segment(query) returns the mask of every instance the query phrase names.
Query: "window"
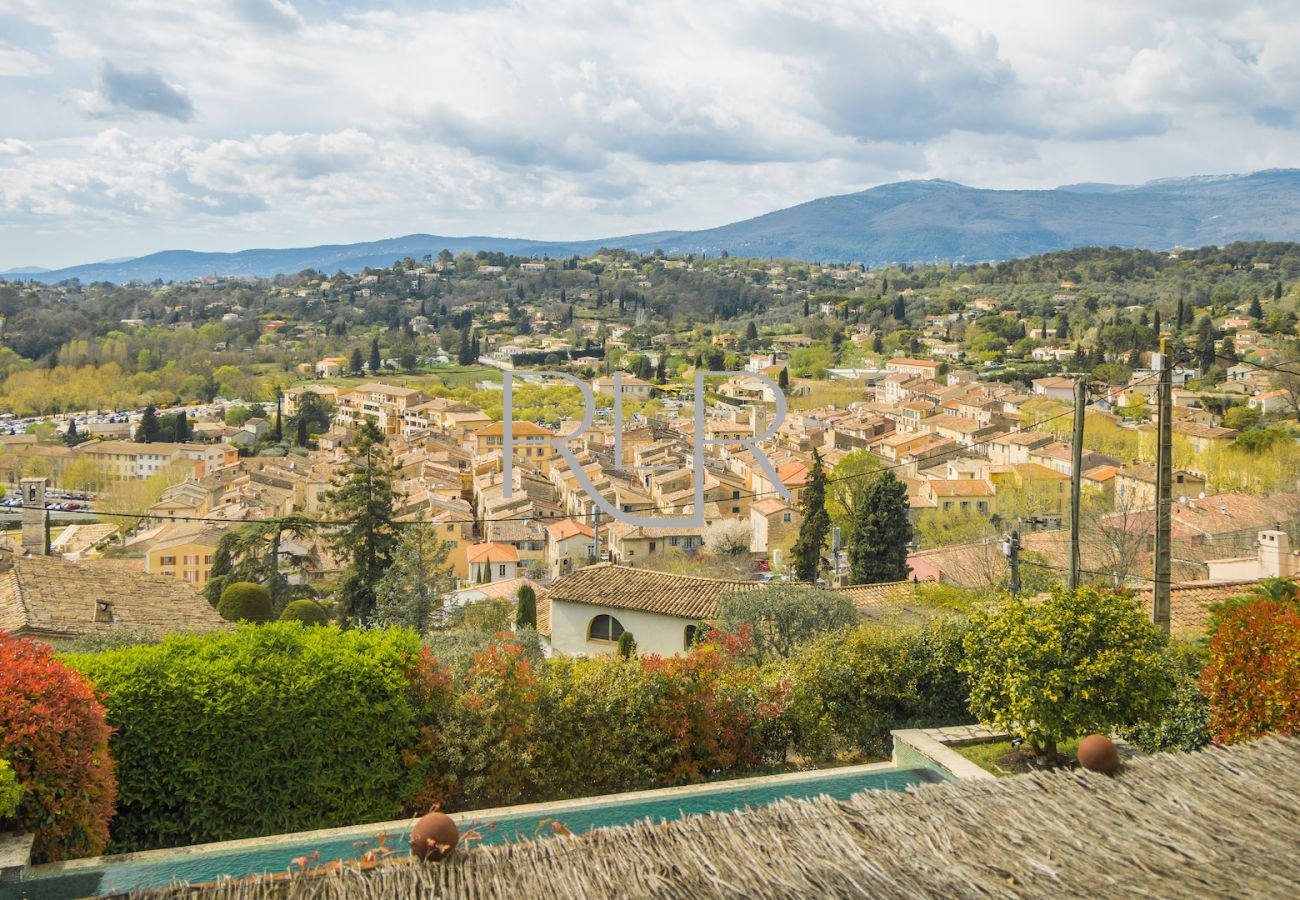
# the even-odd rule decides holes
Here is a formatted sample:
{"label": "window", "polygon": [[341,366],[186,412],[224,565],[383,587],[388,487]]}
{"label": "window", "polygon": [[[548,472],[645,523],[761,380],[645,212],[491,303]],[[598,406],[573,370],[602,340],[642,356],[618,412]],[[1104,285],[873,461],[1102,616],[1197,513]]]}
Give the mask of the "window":
{"label": "window", "polygon": [[698,626],[693,624],[685,625],[684,634],[684,649],[689,650],[695,642]]}
{"label": "window", "polygon": [[504,578],[506,574],[506,565],[501,563],[498,567],[498,577]]}
{"label": "window", "polygon": [[782,521],[785,523],[792,523],[792,512],[787,511],[782,514]]}
{"label": "window", "polygon": [[671,536],[669,540],[670,545],[675,547],[680,545],[680,538],[676,536]]}
{"label": "window", "polygon": [[610,615],[603,614],[593,617],[589,627],[589,640],[616,641],[623,634],[625,629],[617,619]]}
{"label": "window", "polygon": [[163,566],[176,566],[176,556],[161,556],[160,564]]}

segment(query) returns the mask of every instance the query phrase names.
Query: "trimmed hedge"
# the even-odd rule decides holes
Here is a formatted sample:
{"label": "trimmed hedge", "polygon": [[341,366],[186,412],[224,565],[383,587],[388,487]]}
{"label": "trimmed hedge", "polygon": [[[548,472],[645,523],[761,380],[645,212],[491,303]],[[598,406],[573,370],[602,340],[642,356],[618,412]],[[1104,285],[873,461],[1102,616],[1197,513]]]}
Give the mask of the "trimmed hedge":
{"label": "trimmed hedge", "polygon": [[55,658],[53,651],[41,643],[0,633],[0,757],[9,763],[23,794],[12,821],[17,830],[36,832],[33,860],[43,862],[100,853],[107,844],[116,786],[104,710],[87,681]]}
{"label": "trimmed hedge", "polygon": [[307,625],[324,625],[329,623],[329,615],[325,608],[318,602],[308,599],[299,599],[288,604],[280,616],[280,621],[297,621]]}
{"label": "trimmed hedge", "polygon": [[405,630],[339,632],[335,627],[307,628],[296,622],[243,627],[228,633],[172,636],[160,645],[68,658],[71,664],[91,678],[105,697],[120,785],[118,812],[112,828],[112,851],[123,852],[329,827],[396,818],[411,787],[401,753],[415,739],[416,715],[407,678],[421,650],[417,635]]}
{"label": "trimmed hedge", "polygon": [[265,586],[251,582],[236,582],[223,590],[217,605],[217,612],[228,621],[262,623],[274,620],[271,594]]}

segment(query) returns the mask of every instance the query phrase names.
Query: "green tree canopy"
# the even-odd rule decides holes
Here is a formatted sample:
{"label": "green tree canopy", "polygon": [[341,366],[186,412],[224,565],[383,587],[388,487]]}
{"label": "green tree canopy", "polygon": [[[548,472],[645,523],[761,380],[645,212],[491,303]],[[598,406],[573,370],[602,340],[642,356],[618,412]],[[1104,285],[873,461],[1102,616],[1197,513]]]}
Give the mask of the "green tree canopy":
{"label": "green tree canopy", "polygon": [[1054,764],[1058,742],[1097,732],[1105,733],[1158,716],[1174,681],[1166,656],[1167,641],[1131,597],[1084,588],[1072,591],[1056,586],[1042,603],[1026,603],[1009,599],[972,614],[972,629],[963,642],[965,655],[959,666],[971,681],[970,711],[983,723],[1029,740],[1043,758]]}

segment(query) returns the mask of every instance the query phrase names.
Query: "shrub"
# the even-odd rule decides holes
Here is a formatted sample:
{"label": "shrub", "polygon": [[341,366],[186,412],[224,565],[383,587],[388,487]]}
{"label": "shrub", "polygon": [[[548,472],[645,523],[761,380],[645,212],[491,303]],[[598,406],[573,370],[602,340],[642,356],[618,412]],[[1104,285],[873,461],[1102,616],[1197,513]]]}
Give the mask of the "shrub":
{"label": "shrub", "polygon": [[108,744],[110,732],[103,708],[86,680],[57,660],[50,649],[36,642],[0,633],[0,757],[7,761],[24,793],[13,821],[18,830],[36,832],[33,859],[40,862],[101,853],[107,842],[117,788]]}
{"label": "shrub", "polygon": [[405,629],[342,632],[332,627],[308,628],[286,621],[214,634],[173,636],[160,645],[71,658],[70,662],[93,680],[105,698],[122,789],[112,833],[113,849],[120,852],[280,833],[396,818],[413,787],[401,751],[413,743],[418,721],[408,676],[416,667],[420,651],[418,636]]}
{"label": "shrub", "polygon": [[968,624],[963,618],[939,618],[921,624],[901,627],[872,625],[835,632],[806,645],[772,673],[788,685],[789,699],[784,718],[795,751],[817,760],[831,760],[845,751],[880,757],[890,752],[889,730],[897,728],[938,726],[972,721],[967,708],[968,693],[965,679],[957,672]]}
{"label": "shrub", "polygon": [[1200,684],[1210,702],[1209,730],[1216,740],[1224,742],[1247,740],[1268,732],[1293,734],[1300,730],[1300,611],[1295,604],[1261,597],[1243,605],[1236,605],[1219,611],[1217,629],[1209,644],[1209,661]]}
{"label": "shrub", "polygon": [[9,763],[5,759],[0,759],[0,825],[14,816],[18,809],[23,792],[18,782],[17,777]]}
{"label": "shrub", "polygon": [[1188,643],[1170,647],[1169,666],[1174,675],[1172,691],[1167,700],[1151,719],[1121,730],[1120,735],[1145,753],[1168,752],[1191,752],[1202,748],[1210,742],[1209,723],[1210,709],[1208,700],[1201,690],[1198,682],[1204,659],[1203,653]]}
{"label": "shrub", "polygon": [[617,654],[622,658],[627,659],[633,657],[636,653],[636,643],[635,638],[632,632],[624,631],[619,637],[617,644]]}
{"label": "shrub", "polygon": [[800,644],[820,634],[854,624],[858,621],[858,615],[851,599],[842,592],[809,587],[802,585],[770,584],[760,589],[724,593],[719,600],[717,627],[722,632],[737,633],[743,628],[749,629],[754,657],[760,664],[769,659],[787,657]]}
{"label": "shrub", "polygon": [[1095,732],[1103,732],[1157,718],[1173,683],[1165,654],[1167,642],[1130,597],[1083,588],[1071,591],[1056,587],[1045,602],[1030,604],[1009,599],[972,615],[973,627],[965,639],[962,670],[970,679],[970,709],[980,721],[1029,740],[1048,761],[1055,762],[1057,742]]}
{"label": "shrub", "polygon": [[505,634],[481,652],[461,682],[452,675],[443,691],[438,673],[430,677],[433,713],[409,757],[418,761],[425,784],[419,798],[423,808],[463,809],[580,796],[697,781],[717,773],[746,771],[761,761],[784,756],[785,738],[779,728],[780,694],[764,688],[757,668],[747,665],[734,642],[701,644],[689,655],[668,658],[611,656],[533,662],[521,642]]}
{"label": "shrub", "polygon": [[217,607],[218,613],[228,621],[262,623],[274,620],[271,593],[265,586],[251,582],[235,582],[222,591]]}
{"label": "shrub", "polygon": [[311,626],[329,624],[329,614],[320,603],[309,599],[299,599],[288,604],[280,616],[280,621],[296,621]]}

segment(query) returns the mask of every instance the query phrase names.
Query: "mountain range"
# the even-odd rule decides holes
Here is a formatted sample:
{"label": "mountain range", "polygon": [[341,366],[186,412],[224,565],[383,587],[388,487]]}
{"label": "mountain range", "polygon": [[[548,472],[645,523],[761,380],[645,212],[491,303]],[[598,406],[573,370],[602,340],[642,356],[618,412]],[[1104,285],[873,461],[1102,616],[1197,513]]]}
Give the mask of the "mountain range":
{"label": "mountain range", "polygon": [[371,242],[286,249],[251,249],[227,254],[174,249],[127,260],[115,260],[52,270],[31,267],[2,274],[47,282],[76,278],[87,281],[180,281],[211,274],[267,277],[311,268],[330,273],[390,265],[396,259],[449,252],[499,251],[522,256],[588,254],[607,246],[647,253],[657,248],[671,254],[700,254],[862,263],[872,266],[900,263],[997,261],[1082,246],[1112,246],[1166,249],[1258,240],[1300,240],[1300,169],[1276,169],[1247,174],[1158,180],[1135,186],[1087,183],[1042,190],[984,190],[942,180],[896,182],[849,194],[825,197],[727,225],[696,231],[667,231],[575,241],[544,241],[484,236],[458,237],[417,234]]}

